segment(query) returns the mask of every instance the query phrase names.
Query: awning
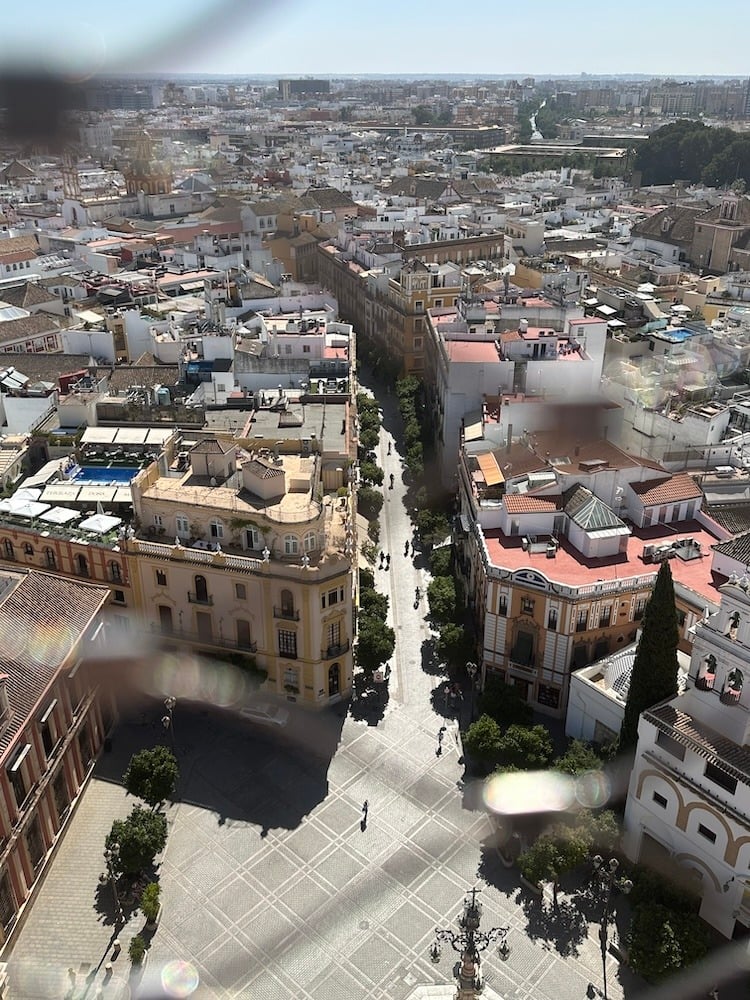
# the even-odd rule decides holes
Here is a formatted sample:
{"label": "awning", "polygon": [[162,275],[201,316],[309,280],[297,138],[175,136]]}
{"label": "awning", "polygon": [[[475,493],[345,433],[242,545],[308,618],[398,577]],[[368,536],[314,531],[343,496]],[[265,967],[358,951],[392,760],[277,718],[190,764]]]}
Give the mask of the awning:
{"label": "awning", "polygon": [[114,498],[116,492],[116,488],[111,486],[82,486],[77,498],[78,502],[83,503],[111,502]]}
{"label": "awning", "polygon": [[484,453],[476,456],[477,461],[482,472],[487,485],[494,485],[504,482],[504,476],[498,465],[494,455],[491,453]]}
{"label": "awning", "polygon": [[606,317],[616,315],[617,310],[607,305],[601,305],[596,308],[596,311]]}
{"label": "awning", "polygon": [[122,427],[117,430],[116,443],[120,445],[129,444],[145,444],[149,432],[148,428]]}
{"label": "awning", "polygon": [[41,500],[45,502],[56,503],[69,503],[76,500],[81,489],[79,485],[68,483],[57,483],[47,487],[42,494]]}
{"label": "awning", "polygon": [[132,504],[132,494],[129,487],[118,487],[115,492],[114,496],[110,502],[121,504]]}
{"label": "awning", "polygon": [[81,513],[80,511],[60,506],[54,506],[45,513],[40,516],[40,520],[48,523],[61,525],[67,523],[80,517]]}
{"label": "awning", "polygon": [[81,440],[83,444],[108,444],[113,442],[118,429],[110,427],[88,427],[84,432]]}
{"label": "awning", "polygon": [[78,527],[83,530],[98,534],[104,534],[121,524],[122,522],[120,518],[103,514],[96,514],[82,521]]}

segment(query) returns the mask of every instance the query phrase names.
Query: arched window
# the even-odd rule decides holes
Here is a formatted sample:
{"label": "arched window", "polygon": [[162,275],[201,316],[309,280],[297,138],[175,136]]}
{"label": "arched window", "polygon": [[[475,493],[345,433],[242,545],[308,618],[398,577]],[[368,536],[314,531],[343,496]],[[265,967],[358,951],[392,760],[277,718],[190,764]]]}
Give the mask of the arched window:
{"label": "arched window", "polygon": [[286,615],[294,615],[294,600],[292,592],[287,589],[281,590],[280,600],[282,613]]}
{"label": "arched window", "polygon": [[308,532],[303,539],[303,547],[305,552],[309,552],[314,551],[317,547],[317,538],[315,532]]}
{"label": "arched window", "polygon": [[82,577],[88,577],[89,573],[88,562],[86,558],[83,554],[77,554],[75,558],[76,570],[77,574]]}
{"label": "arched window", "polygon": [[110,582],[122,582],[122,574],[120,564],[113,560],[108,563]]}
{"label": "arched window", "polygon": [[720,699],[723,704],[734,705],[739,702],[743,685],[743,674],[737,667],[728,673],[721,694]]}
{"label": "arched window", "polygon": [[51,547],[46,547],[44,551],[46,564],[47,568],[54,569],[56,568],[56,556],[54,551]]}
{"label": "arched window", "polygon": [[696,681],[696,687],[700,690],[709,691],[713,690],[715,682],[717,662],[716,657],[712,654],[708,654],[700,664]]}
{"label": "arched window", "polygon": [[194,578],[195,593],[196,603],[208,603],[208,598],[207,583],[205,577],[201,575],[196,575]]}
{"label": "arched window", "polygon": [[298,553],[299,543],[297,536],[289,534],[284,536],[284,549],[285,555],[294,555]]}
{"label": "arched window", "polygon": [[28,542],[24,544],[24,554],[28,556],[33,556],[34,552],[33,546]]}
{"label": "arched window", "polygon": [[6,559],[11,560],[15,560],[14,548],[13,544],[11,540],[6,537],[3,541],[3,545],[4,555]]}

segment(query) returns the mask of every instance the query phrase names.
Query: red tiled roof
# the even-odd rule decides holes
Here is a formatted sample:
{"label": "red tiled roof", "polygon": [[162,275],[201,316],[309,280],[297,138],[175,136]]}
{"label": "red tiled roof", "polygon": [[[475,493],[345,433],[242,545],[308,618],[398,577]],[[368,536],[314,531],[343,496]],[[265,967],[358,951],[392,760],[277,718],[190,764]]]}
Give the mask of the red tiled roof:
{"label": "red tiled roof", "polygon": [[74,581],[34,571],[21,576],[20,581],[0,604],[0,672],[7,675],[7,694],[12,714],[10,722],[0,737],[0,756],[7,750],[64,661],[79,641],[92,619],[108,599],[108,588]]}
{"label": "red tiled roof", "polygon": [[682,473],[663,479],[630,484],[632,489],[640,498],[644,506],[653,506],[678,502],[702,497],[702,492],[690,475]]}
{"label": "red tiled roof", "polygon": [[451,361],[462,363],[498,362],[498,357],[497,349],[493,341],[472,341],[450,340],[445,345],[448,356]]}
{"label": "red tiled roof", "polygon": [[528,513],[547,513],[560,509],[561,496],[531,496],[527,494],[506,494],[503,503],[509,514]]}

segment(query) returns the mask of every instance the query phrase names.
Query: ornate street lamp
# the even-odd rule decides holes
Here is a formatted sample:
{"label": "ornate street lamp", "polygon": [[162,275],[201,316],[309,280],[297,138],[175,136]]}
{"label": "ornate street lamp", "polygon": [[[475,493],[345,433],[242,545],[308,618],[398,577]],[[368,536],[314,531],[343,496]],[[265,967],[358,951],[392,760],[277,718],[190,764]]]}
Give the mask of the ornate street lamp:
{"label": "ornate street lamp", "polygon": [[602,902],[602,914],[599,935],[602,959],[603,991],[598,990],[593,984],[589,984],[588,996],[592,998],[599,995],[604,1000],[608,1000],[606,960],[608,941],[609,924],[612,916],[612,896],[615,889],[627,895],[632,889],[633,885],[631,881],[627,879],[618,880],[617,875],[619,867],[619,861],[615,858],[611,858],[606,864],[601,856],[597,855],[592,860],[594,871],[594,878],[600,890]]}
{"label": "ornate street lamp", "polygon": [[430,956],[433,963],[439,963],[441,956],[441,941],[450,944],[453,949],[462,955],[458,973],[458,990],[455,1000],[474,1000],[482,990],[484,985],[484,978],[481,971],[480,953],[485,951],[493,942],[498,941],[498,952],[501,959],[506,960],[511,952],[506,940],[509,927],[492,928],[487,931],[480,931],[482,908],[476,897],[480,890],[473,887],[469,895],[465,896],[463,913],[458,918],[459,932],[437,928],[435,932],[435,940],[430,949]]}

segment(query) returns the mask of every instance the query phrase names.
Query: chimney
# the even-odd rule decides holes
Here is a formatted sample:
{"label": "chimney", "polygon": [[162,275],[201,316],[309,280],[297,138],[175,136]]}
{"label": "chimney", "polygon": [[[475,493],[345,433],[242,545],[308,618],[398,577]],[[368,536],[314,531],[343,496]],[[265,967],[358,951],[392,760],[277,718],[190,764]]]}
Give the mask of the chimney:
{"label": "chimney", "polygon": [[580,454],[580,443],[576,443],[574,451],[574,454],[577,458]]}
{"label": "chimney", "polygon": [[513,429],[512,424],[508,424],[507,436],[506,441],[506,446],[508,453],[511,449],[512,443],[512,431]]}

